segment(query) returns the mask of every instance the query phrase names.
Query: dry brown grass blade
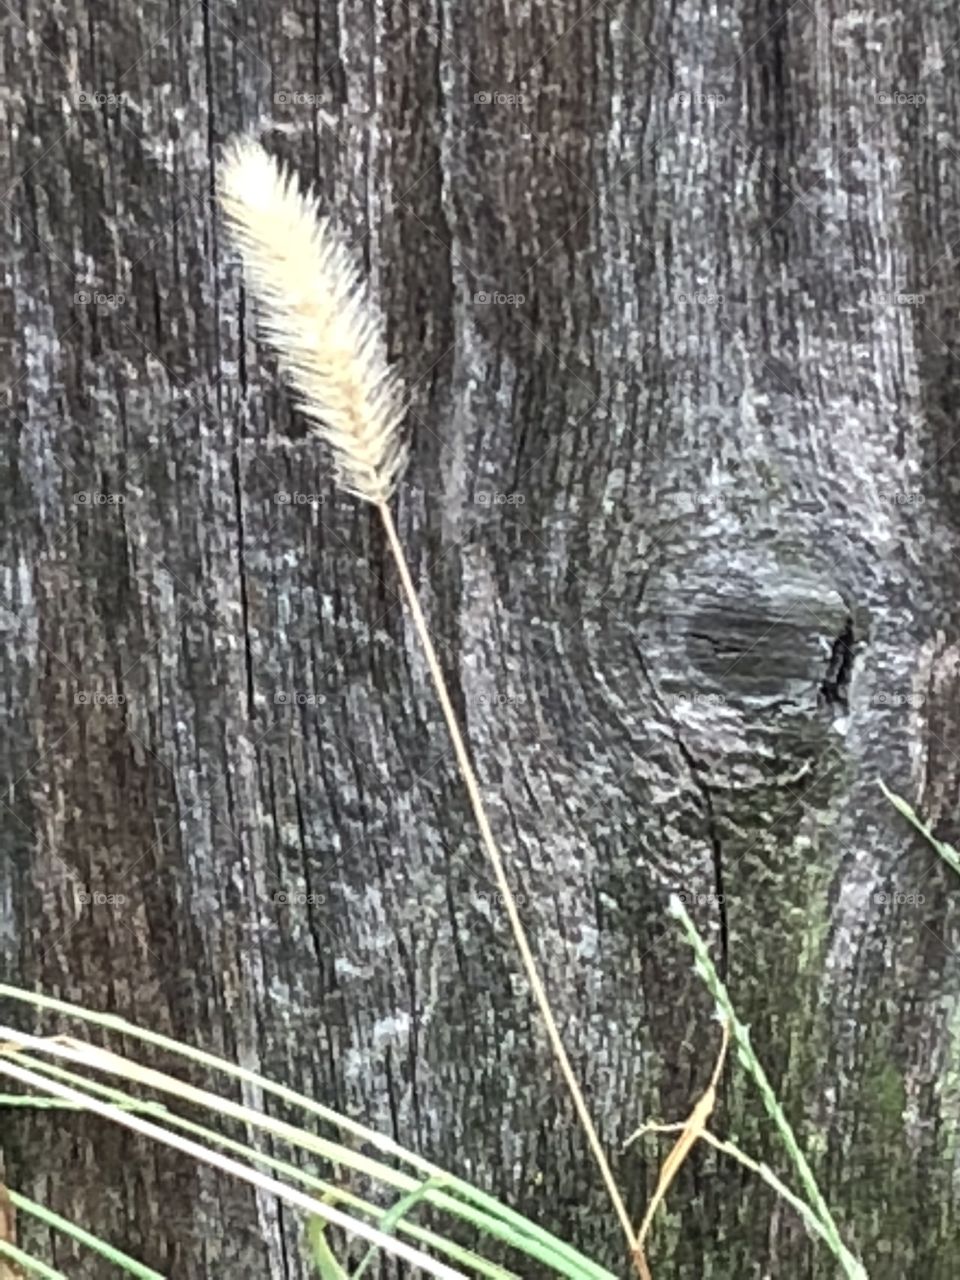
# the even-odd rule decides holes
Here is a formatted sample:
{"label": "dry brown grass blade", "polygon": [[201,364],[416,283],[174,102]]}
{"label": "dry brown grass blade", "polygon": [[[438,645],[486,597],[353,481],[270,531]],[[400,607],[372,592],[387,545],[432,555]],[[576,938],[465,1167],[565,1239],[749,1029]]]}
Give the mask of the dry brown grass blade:
{"label": "dry brown grass blade", "polygon": [[474,815],[501,894],[529,984],[541,1014],[550,1046],[565,1082],[582,1128],[632,1253],[637,1248],[632,1224],[564,1045],[506,874],[502,856],[491,828],[479,785],[449,694],[391,514],[386,504],[381,504],[380,511],[414,621],[431,673]]}
{"label": "dry brown grass blade", "polygon": [[715,1106],[717,1085],[724,1065],[729,1042],[729,1024],[725,1019],[722,1024],[722,1040],[716,1064],[709,1085],[682,1126],[680,1135],[663,1164],[657,1186],[636,1235],[633,1254],[641,1280],[652,1280],[645,1252],[645,1244],[656,1210],[665,1197],[672,1183],[696,1142],[705,1134],[706,1126]]}

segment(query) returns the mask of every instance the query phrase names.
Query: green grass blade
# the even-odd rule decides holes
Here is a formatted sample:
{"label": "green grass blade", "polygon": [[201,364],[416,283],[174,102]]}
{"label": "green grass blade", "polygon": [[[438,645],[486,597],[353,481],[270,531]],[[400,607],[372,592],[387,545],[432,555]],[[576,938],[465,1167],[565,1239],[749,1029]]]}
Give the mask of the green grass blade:
{"label": "green grass blade", "polygon": [[333,1253],[326,1236],[327,1221],[317,1216],[307,1218],[306,1233],[311,1256],[321,1280],[349,1280],[347,1273],[341,1266]]}
{"label": "green grass blade", "polygon": [[[40,1098],[23,1095],[0,1094],[0,1109],[20,1107],[41,1110],[81,1111],[85,1109],[65,1100],[52,1098]],[[122,1109],[137,1113],[150,1113],[155,1104],[145,1103],[134,1101],[125,1101],[116,1104]]]}
{"label": "green grass blade", "polygon": [[163,1275],[133,1258],[74,1223],[8,1187],[8,1195],[11,1202],[18,1210],[43,1222],[48,1226],[65,1234],[141,1280],[164,1280]]}
{"label": "green grass blade", "polygon": [[844,1245],[837,1226],[817,1184],[812,1170],[751,1044],[748,1029],[738,1019],[728,993],[715,968],[703,940],[677,895],[671,895],[669,913],[680,922],[696,958],[696,970],[713,996],[722,1014],[729,1022],[731,1035],[738,1048],[738,1058],[756,1084],[767,1111],[776,1126],[808,1197],[810,1205],[822,1222],[829,1247],[840,1262],[849,1280],[867,1280],[867,1274],[863,1266]]}
{"label": "green grass blade", "polygon": [[[156,1115],[166,1124],[203,1139],[210,1144],[221,1147],[256,1163],[282,1173],[291,1180],[305,1185],[331,1203],[338,1202],[373,1219],[381,1218],[382,1209],[347,1190],[317,1177],[286,1161],[258,1150],[208,1127],[180,1116],[159,1102],[138,1103],[140,1113]],[[397,1229],[490,1280],[520,1280],[516,1273],[486,1259],[480,1255],[421,1226],[403,1221]],[[17,1060],[32,1069],[86,1090],[117,1105],[129,1104],[127,1095],[118,1090],[26,1054],[17,1054]],[[70,1102],[71,1110],[84,1111],[85,1107]],[[345,1156],[351,1155],[349,1149],[343,1148]]]}
{"label": "green grass blade", "polygon": [[[425,1198],[425,1193],[435,1187],[439,1188],[445,1185],[444,1180],[430,1179],[401,1199],[384,1214],[378,1226],[386,1234],[393,1234],[400,1222],[415,1205]],[[372,1245],[354,1273],[352,1280],[360,1280],[367,1267],[377,1255],[378,1249]]]}
{"label": "green grass blade", "polygon": [[[146,1102],[139,1105],[140,1113],[156,1115],[163,1123],[201,1138],[208,1143],[231,1151],[250,1161],[275,1170],[318,1193],[328,1202],[337,1201],[372,1219],[380,1219],[383,1210],[346,1190],[323,1180],[281,1159],[259,1151],[219,1132],[178,1115],[159,1102]],[[403,1233],[490,1280],[520,1280],[515,1272],[485,1258],[475,1252],[417,1224],[401,1221],[398,1228]],[[119,1105],[130,1101],[127,1094],[41,1059],[36,1059],[25,1053],[17,1053],[17,1061],[33,1070],[83,1089]],[[482,1232],[503,1239],[528,1256],[535,1256],[556,1271],[553,1259],[534,1245],[534,1252],[530,1252],[524,1239],[505,1236],[498,1220],[490,1222],[470,1206],[453,1199],[451,1212]],[[344,1146],[338,1163],[348,1165],[354,1153]],[[559,1274],[579,1277],[582,1273],[560,1269]],[[77,1104],[70,1104],[75,1111],[87,1109]],[[414,1184],[415,1190],[424,1184]]]}
{"label": "green grass blade", "polygon": [[27,1273],[43,1277],[47,1280],[70,1280],[65,1274],[52,1268],[6,1241],[0,1241],[0,1258],[7,1258],[16,1263]]}
{"label": "green grass blade", "polygon": [[712,1134],[704,1133],[703,1137],[723,1153],[730,1156],[759,1176],[783,1199],[791,1206],[812,1233],[818,1236],[829,1245],[830,1240],[825,1226],[810,1205],[786,1186],[766,1164],[754,1160],[743,1152],[733,1143],[715,1138]]}
{"label": "green grass blade", "polygon": [[30,1108],[41,1110],[78,1110],[74,1105],[59,1099],[47,1098],[37,1098],[24,1095],[0,1094],[0,1108],[4,1109],[17,1107]]}
{"label": "green grass blade", "polygon": [[[10,1053],[0,1054],[0,1073],[27,1085],[85,1104],[88,1109],[104,1118],[160,1143],[249,1184],[306,1213],[316,1212],[319,1202],[248,1165],[168,1131],[148,1120],[120,1110],[87,1094],[50,1080],[21,1066]],[[382,1236],[376,1228],[337,1209],[324,1204],[322,1215],[339,1227],[372,1243],[382,1244],[388,1251],[442,1280],[465,1280],[463,1273],[456,1271],[407,1244],[394,1238]]]}
{"label": "green grass blade", "polygon": [[882,780],[878,780],[878,784],[886,797],[894,806],[926,839],[945,862],[956,872],[960,875],[960,853],[950,844],[939,840],[934,836],[929,826],[920,818],[912,807],[903,798],[889,790]]}

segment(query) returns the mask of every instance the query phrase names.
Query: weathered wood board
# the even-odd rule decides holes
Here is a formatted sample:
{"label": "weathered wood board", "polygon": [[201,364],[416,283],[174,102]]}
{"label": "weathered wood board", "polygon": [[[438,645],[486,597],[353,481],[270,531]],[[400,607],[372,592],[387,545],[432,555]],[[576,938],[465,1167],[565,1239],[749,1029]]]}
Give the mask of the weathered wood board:
{"label": "weathered wood board", "polygon": [[[606,3],[501,4],[17,3],[0,8],[2,666],[0,956],[7,979],[132,1017],[238,1059],[387,1131],[513,1202],[618,1269],[622,1246],[532,1011],[376,517],[334,491],[325,450],[305,438],[256,325],[212,201],[221,143],[250,129],[316,187],[364,261],[387,317],[387,342],[411,389],[412,458],[396,511],[564,1032],[611,1152],[646,1117],[682,1118],[709,1075],[718,1027],[664,905],[671,890],[686,893],[849,1240],[877,1280],[957,1275],[957,886],[879,794],[880,775],[953,839],[958,833],[958,319],[960,15],[952,5]],[[174,1277],[305,1275],[296,1221],[229,1185],[87,1119],[3,1113],[1,1136],[9,1184],[88,1224]],[[757,1180],[701,1151],[680,1176],[650,1251],[659,1277],[833,1277],[836,1266]],[[788,1168],[758,1101],[734,1066],[715,1124],[783,1173]],[[666,1147],[645,1146],[616,1160],[638,1218]],[[58,1240],[50,1256],[73,1277],[107,1274]]]}

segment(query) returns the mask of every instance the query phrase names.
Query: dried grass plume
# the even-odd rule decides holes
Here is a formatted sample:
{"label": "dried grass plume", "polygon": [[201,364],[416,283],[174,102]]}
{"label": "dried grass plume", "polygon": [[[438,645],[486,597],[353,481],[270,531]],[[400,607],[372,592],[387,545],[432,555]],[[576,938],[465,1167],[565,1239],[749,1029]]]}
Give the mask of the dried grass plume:
{"label": "dried grass plume", "polygon": [[297,396],[297,405],[332,448],[342,486],[361,498],[380,505],[388,500],[407,456],[398,432],[404,416],[402,381],[387,363],[377,311],[369,299],[352,256],[320,214],[315,200],[298,192],[295,179],[257,143],[245,139],[234,142],[225,155],[218,191],[220,203],[244,259],[248,284],[259,306],[261,323]]}
{"label": "dried grass plume", "polygon": [[549,1042],[639,1271],[636,1234],[567,1054],[509,882],[476,775],[387,500],[405,459],[398,431],[403,416],[400,381],[386,363],[375,312],[360,285],[356,267],[311,200],[296,193],[293,180],[256,143],[237,142],[227,156],[220,186],[220,200],[244,254],[250,285],[259,302],[265,327],[299,396],[299,405],[333,447],[343,485],[377,506],[448,729],[458,765],[533,995],[540,1009]]}

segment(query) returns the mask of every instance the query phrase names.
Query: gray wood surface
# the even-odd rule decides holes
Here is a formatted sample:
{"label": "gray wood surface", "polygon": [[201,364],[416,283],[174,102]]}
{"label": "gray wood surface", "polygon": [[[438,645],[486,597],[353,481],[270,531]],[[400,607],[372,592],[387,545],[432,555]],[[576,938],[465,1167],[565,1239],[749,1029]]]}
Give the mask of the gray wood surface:
{"label": "gray wood surface", "polygon": [[[958,966],[955,882],[882,798],[878,775],[956,839],[958,780],[958,316],[960,15],[946,3],[667,5],[656,0],[501,4],[55,3],[20,1],[0,8],[2,670],[0,963],[7,978],[178,1034],[316,1095],[478,1181],[619,1270],[622,1245],[532,1011],[375,515],[333,491],[328,457],[291,410],[211,201],[222,142],[248,129],[316,186],[364,262],[386,313],[388,346],[411,388],[412,459],[396,511],[565,1036],[611,1152],[649,1116],[681,1119],[706,1081],[719,1039],[708,1000],[664,908],[670,891],[685,892],[848,1239],[877,1280],[957,1275]],[[8,1182],[106,1234],[170,1276],[304,1276],[295,1220],[89,1119],[1,1114]],[[650,1252],[657,1277],[834,1277],[835,1264],[758,1180],[702,1151],[680,1175]],[[751,1087],[733,1066],[714,1126],[785,1174],[789,1168]],[[618,1175],[639,1218],[666,1149],[651,1142],[617,1158]],[[59,1240],[49,1254],[72,1277],[109,1274]],[[20,1026],[60,1027],[4,1005]]]}

